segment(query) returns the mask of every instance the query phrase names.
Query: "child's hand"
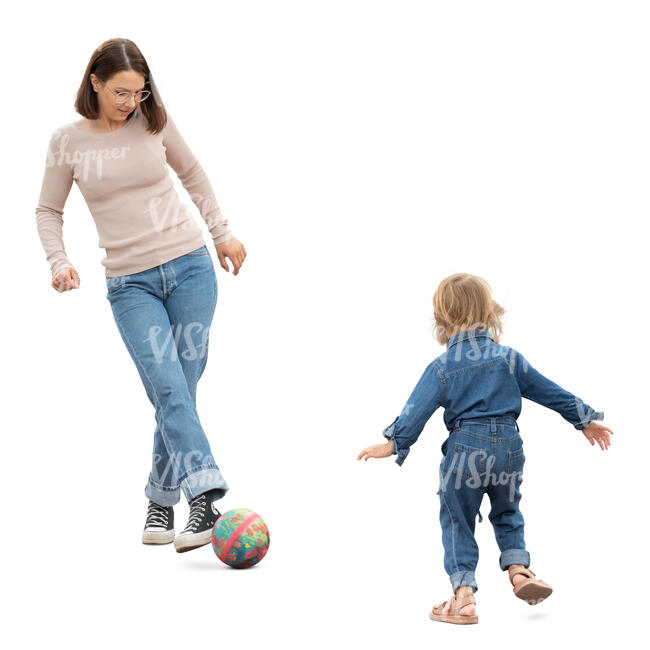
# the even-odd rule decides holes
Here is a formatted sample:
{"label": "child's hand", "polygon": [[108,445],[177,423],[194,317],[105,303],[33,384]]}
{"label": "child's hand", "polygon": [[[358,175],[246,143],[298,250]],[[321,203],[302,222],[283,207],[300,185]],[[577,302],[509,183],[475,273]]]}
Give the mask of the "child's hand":
{"label": "child's hand", "polygon": [[382,458],[391,456],[393,452],[393,442],[391,438],[385,443],[372,445],[364,449],[358,456],[357,460],[361,460],[362,458],[367,461],[370,457],[377,458]]}
{"label": "child's hand", "polygon": [[609,435],[614,433],[611,429],[595,421],[591,421],[588,426],[584,429],[582,431],[585,436],[590,442],[593,447],[595,440],[599,445],[602,450],[607,449],[611,443]]}

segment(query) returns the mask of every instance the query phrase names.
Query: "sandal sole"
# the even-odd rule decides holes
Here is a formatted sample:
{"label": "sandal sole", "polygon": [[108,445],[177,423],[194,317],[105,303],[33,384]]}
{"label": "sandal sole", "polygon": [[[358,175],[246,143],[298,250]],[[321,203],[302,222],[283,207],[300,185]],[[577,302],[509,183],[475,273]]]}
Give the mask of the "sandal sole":
{"label": "sandal sole", "polygon": [[453,623],[456,625],[473,625],[474,623],[478,623],[478,616],[439,616],[436,614],[429,614],[429,618],[433,621],[438,621],[441,623]]}
{"label": "sandal sole", "polygon": [[478,615],[440,615],[430,612],[429,617],[432,620],[449,623],[456,624],[474,624],[478,623]]}
{"label": "sandal sole", "polygon": [[516,589],[513,590],[516,596],[521,599],[526,601],[530,605],[535,605],[541,602],[551,595],[553,589],[548,585],[543,585],[536,581],[532,580],[529,582],[525,582]]}

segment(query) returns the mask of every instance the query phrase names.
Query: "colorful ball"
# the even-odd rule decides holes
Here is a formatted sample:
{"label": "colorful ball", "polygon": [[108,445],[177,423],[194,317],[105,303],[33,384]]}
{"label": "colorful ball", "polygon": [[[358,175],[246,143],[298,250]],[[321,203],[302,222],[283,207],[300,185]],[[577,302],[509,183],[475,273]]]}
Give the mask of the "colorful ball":
{"label": "colorful ball", "polygon": [[258,563],[267,552],[270,540],[268,529],[263,519],[255,512],[246,508],[237,508],[228,511],[220,516],[214,525],[211,536],[212,548],[219,559],[230,566],[236,568],[248,568]]}

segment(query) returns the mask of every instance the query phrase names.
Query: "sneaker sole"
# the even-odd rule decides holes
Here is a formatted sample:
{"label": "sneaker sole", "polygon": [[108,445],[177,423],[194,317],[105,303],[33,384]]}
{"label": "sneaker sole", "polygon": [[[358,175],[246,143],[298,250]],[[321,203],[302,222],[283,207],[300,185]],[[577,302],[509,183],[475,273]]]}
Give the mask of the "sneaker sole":
{"label": "sneaker sole", "polygon": [[199,533],[184,535],[178,535],[174,541],[175,550],[180,553],[192,550],[208,544],[211,542],[211,537],[212,529],[210,529]]}
{"label": "sneaker sole", "polygon": [[166,544],[170,543],[174,541],[175,535],[175,530],[173,529],[169,531],[143,531],[142,538],[142,544]]}

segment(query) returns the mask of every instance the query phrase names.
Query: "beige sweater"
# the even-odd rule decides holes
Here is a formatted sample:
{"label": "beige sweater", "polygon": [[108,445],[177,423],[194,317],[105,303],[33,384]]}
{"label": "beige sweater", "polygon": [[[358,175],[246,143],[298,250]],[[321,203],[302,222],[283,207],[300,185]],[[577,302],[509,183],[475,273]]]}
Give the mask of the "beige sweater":
{"label": "beige sweater", "polygon": [[182,203],[174,187],[167,163],[173,168],[205,221],[216,245],[232,238],[227,221],[222,215],[209,181],[202,167],[181,136],[169,114],[166,126],[159,134],[153,135],[146,131],[146,121],[138,106],[121,128],[111,132],[99,134],[87,132],[72,122],[56,129],[49,142],[45,171],[36,212],[37,229],[51,269],[52,278],[64,268],[73,266],[67,258],[62,237],[63,209],[73,181],[77,183],[93,217],[99,237],[99,247],[104,248],[107,255],[101,260],[107,277],[131,274],[154,267],[203,246],[205,242],[202,231],[188,207]]}

